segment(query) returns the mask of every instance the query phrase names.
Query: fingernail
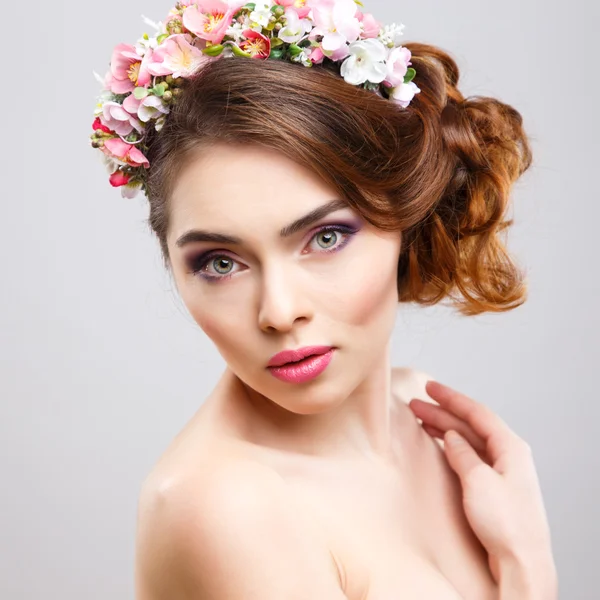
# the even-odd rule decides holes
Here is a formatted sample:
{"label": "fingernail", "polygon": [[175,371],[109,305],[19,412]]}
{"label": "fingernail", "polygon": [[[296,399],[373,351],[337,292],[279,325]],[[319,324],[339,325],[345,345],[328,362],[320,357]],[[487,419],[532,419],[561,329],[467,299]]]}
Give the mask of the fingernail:
{"label": "fingernail", "polygon": [[460,434],[453,430],[448,430],[446,434],[446,438],[445,439],[448,444],[453,445],[459,444],[464,442],[464,440]]}

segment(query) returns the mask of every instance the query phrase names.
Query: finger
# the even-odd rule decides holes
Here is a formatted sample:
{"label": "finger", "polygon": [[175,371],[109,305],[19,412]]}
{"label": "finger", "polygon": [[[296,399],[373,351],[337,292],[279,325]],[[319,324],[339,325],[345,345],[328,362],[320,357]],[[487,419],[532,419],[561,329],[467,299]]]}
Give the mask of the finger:
{"label": "finger", "polygon": [[519,439],[503,420],[486,406],[451,388],[436,381],[431,380],[426,383],[426,392],[445,409],[467,422],[476,434],[480,436],[486,445],[488,455],[496,469],[500,466],[501,473],[505,468],[505,464],[513,459],[518,458],[516,452]]}
{"label": "finger", "polygon": [[460,478],[464,488],[465,481],[475,469],[484,466],[490,468],[480,457],[472,446],[459,434],[453,430],[448,430],[444,437],[444,448],[450,465]]}
{"label": "finger", "polygon": [[422,427],[430,436],[442,439],[443,441],[444,437],[444,431],[438,429],[423,422]]}
{"label": "finger", "polygon": [[486,452],[486,443],[476,434],[473,431],[467,423],[455,416],[445,409],[433,404],[415,398],[410,401],[409,406],[414,412],[416,416],[424,421],[428,425],[445,432],[451,429],[458,432],[479,452]]}
{"label": "finger", "polygon": [[[425,431],[432,437],[445,441],[445,434],[446,432],[433,427],[426,424],[421,425]],[[491,467],[492,466],[484,450],[482,451],[476,450],[477,454],[481,460]]]}

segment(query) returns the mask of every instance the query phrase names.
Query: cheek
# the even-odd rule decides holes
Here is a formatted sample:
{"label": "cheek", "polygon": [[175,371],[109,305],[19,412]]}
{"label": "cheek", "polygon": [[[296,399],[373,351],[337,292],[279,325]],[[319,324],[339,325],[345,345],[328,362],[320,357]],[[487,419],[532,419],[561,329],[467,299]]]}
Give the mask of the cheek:
{"label": "cheek", "polygon": [[395,319],[398,302],[397,281],[397,259],[395,253],[381,252],[370,258],[366,256],[362,257],[352,265],[349,276],[344,280],[343,293],[338,296],[338,311],[339,318],[350,325],[359,326],[366,326],[383,320],[387,325],[391,319]]}
{"label": "cheek", "polygon": [[235,308],[222,303],[217,303],[209,298],[202,305],[196,299],[192,303],[186,302],[189,311],[195,322],[222,352],[228,354],[230,348],[243,349],[243,341],[250,338],[247,329],[249,324],[248,317],[239,305]]}

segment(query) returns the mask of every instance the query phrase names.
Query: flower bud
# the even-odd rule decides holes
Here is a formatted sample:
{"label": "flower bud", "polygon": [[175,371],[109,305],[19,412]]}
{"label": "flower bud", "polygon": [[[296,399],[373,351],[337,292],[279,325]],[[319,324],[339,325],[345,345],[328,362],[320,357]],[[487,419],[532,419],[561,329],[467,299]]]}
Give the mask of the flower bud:
{"label": "flower bud", "polygon": [[167,32],[172,35],[173,34],[181,33],[182,22],[181,20],[177,18],[178,19],[173,19],[168,22],[166,26]]}
{"label": "flower bud", "polygon": [[179,88],[174,88],[172,91],[173,96],[177,97],[178,96],[182,93],[182,90]]}
{"label": "flower bud", "polygon": [[272,12],[278,17],[280,17],[285,13],[285,9],[283,7],[279,6]]}
{"label": "flower bud", "polygon": [[167,75],[165,79],[166,83],[170,85],[174,83],[175,80],[174,79],[172,76],[173,75]]}
{"label": "flower bud", "polygon": [[172,101],[173,97],[173,92],[169,90],[163,94],[162,99],[167,103]]}
{"label": "flower bud", "polygon": [[274,27],[274,30],[277,31],[281,30],[282,26],[283,27],[282,23],[278,22],[277,22]]}

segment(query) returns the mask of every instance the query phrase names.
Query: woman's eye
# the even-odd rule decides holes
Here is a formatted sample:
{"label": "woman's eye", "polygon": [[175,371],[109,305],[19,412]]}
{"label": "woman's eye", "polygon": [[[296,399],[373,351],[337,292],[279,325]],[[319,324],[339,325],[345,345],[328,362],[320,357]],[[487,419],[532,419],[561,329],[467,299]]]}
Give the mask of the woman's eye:
{"label": "woman's eye", "polygon": [[[210,252],[200,256],[191,262],[190,268],[193,274],[199,276],[208,281],[213,282],[229,278],[235,273],[234,266],[238,264],[236,260],[227,255],[214,252]],[[343,225],[329,225],[321,228],[312,236],[308,246],[312,246],[313,251],[319,253],[335,252],[343,248],[357,231],[355,228]]]}

